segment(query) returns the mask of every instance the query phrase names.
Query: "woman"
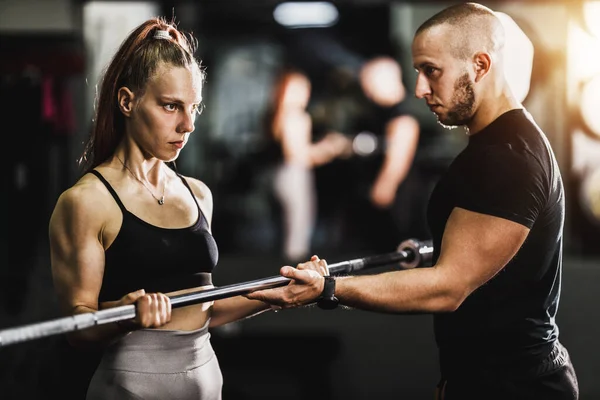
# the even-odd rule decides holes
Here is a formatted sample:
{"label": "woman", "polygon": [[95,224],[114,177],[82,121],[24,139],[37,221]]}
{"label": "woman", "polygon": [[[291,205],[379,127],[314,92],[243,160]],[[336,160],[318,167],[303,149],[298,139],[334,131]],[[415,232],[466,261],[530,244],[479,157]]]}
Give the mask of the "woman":
{"label": "woman", "polygon": [[285,68],[274,85],[272,105],[269,114],[268,129],[271,141],[277,145],[278,165],[275,172],[273,185],[275,195],[282,208],[284,230],[283,241],[283,255],[288,261],[296,262],[309,256],[311,240],[316,218],[316,200],[314,176],[314,168],[328,163],[339,157],[349,156],[352,152],[351,141],[342,134],[335,132],[329,132],[320,140],[312,142],[312,121],[307,109],[311,94],[311,83],[305,74],[297,70]]}
{"label": "woman", "polygon": [[201,109],[204,72],[194,55],[196,40],[160,18],[145,21],[125,39],[106,70],[100,88],[93,131],[83,156],[84,174],[73,186],[61,194],[53,211],[49,227],[52,271],[59,302],[64,313],[71,315],[131,304],[136,304],[136,317],[132,321],[111,323],[69,333],[68,340],[74,346],[103,345],[103,356],[88,388],[87,399],[221,399],[222,378],[220,368],[210,343],[208,329],[250,316],[269,309],[265,303],[238,296],[213,302],[172,309],[169,296],[212,287],[211,273],[218,260],[218,248],[211,234],[212,196],[209,188],[199,180],[183,176],[171,167],[194,129],[194,122]]}

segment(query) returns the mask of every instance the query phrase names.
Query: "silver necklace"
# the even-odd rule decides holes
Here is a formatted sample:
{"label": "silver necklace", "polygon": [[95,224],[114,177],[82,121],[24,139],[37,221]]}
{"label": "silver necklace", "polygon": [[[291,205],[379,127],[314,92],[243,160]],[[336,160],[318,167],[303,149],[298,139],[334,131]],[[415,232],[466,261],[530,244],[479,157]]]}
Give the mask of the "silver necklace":
{"label": "silver necklace", "polygon": [[163,185],[162,196],[159,198],[156,197],[152,191],[146,184],[146,183],[137,177],[127,166],[118,156],[116,156],[117,158],[120,162],[129,172],[136,180],[140,182],[158,203],[159,205],[163,205],[164,203],[165,196],[166,176],[163,180]]}

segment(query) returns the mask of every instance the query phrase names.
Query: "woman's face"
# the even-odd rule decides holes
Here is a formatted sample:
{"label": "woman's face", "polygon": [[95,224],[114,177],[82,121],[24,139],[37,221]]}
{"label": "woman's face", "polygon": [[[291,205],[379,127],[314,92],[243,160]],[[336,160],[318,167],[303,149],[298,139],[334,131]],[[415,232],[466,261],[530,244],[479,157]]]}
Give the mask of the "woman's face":
{"label": "woman's face", "polygon": [[201,92],[202,88],[201,72],[195,67],[191,70],[187,68],[162,64],[148,83],[144,92],[141,97],[137,97],[132,111],[127,123],[127,132],[143,151],[147,157],[154,157],[164,161],[171,161],[177,158],[180,152],[187,142],[190,134],[194,131],[195,118],[199,114],[202,98]]}

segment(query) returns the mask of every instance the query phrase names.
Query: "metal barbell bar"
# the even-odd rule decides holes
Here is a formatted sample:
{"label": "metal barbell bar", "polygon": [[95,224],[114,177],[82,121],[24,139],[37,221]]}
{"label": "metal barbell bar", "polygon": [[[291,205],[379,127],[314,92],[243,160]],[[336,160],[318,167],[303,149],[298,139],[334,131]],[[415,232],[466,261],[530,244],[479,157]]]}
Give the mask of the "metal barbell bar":
{"label": "metal barbell bar", "polygon": [[[6,346],[41,338],[89,328],[108,323],[133,319],[136,315],[135,303],[89,313],[84,313],[0,330],[0,348]],[[433,251],[431,242],[410,239],[401,243],[395,252],[344,261],[328,265],[330,275],[350,274],[361,270],[390,265],[397,263],[403,269],[411,269],[419,266],[423,266],[431,260]],[[170,300],[173,308],[222,299],[246,294],[254,291],[274,288],[287,285],[291,279],[281,276],[274,276],[265,278],[203,290],[197,292],[171,296]]]}

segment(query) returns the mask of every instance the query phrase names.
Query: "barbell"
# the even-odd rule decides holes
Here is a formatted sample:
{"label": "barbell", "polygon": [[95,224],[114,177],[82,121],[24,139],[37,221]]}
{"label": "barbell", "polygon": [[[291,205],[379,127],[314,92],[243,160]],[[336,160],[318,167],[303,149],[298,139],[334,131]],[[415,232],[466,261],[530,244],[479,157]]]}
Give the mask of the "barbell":
{"label": "barbell", "polygon": [[[0,330],[0,347],[6,346],[51,336],[89,328],[104,324],[133,319],[136,315],[136,304],[132,304],[102,310],[95,312],[79,314]],[[395,252],[344,261],[328,265],[330,275],[351,274],[358,271],[372,268],[396,264],[402,269],[410,269],[425,265],[432,260],[433,248],[431,242],[409,239],[402,242],[397,248]],[[235,284],[227,285],[185,294],[170,296],[172,308],[207,302],[250,293],[254,291],[274,288],[287,285],[291,279],[279,275]]]}

